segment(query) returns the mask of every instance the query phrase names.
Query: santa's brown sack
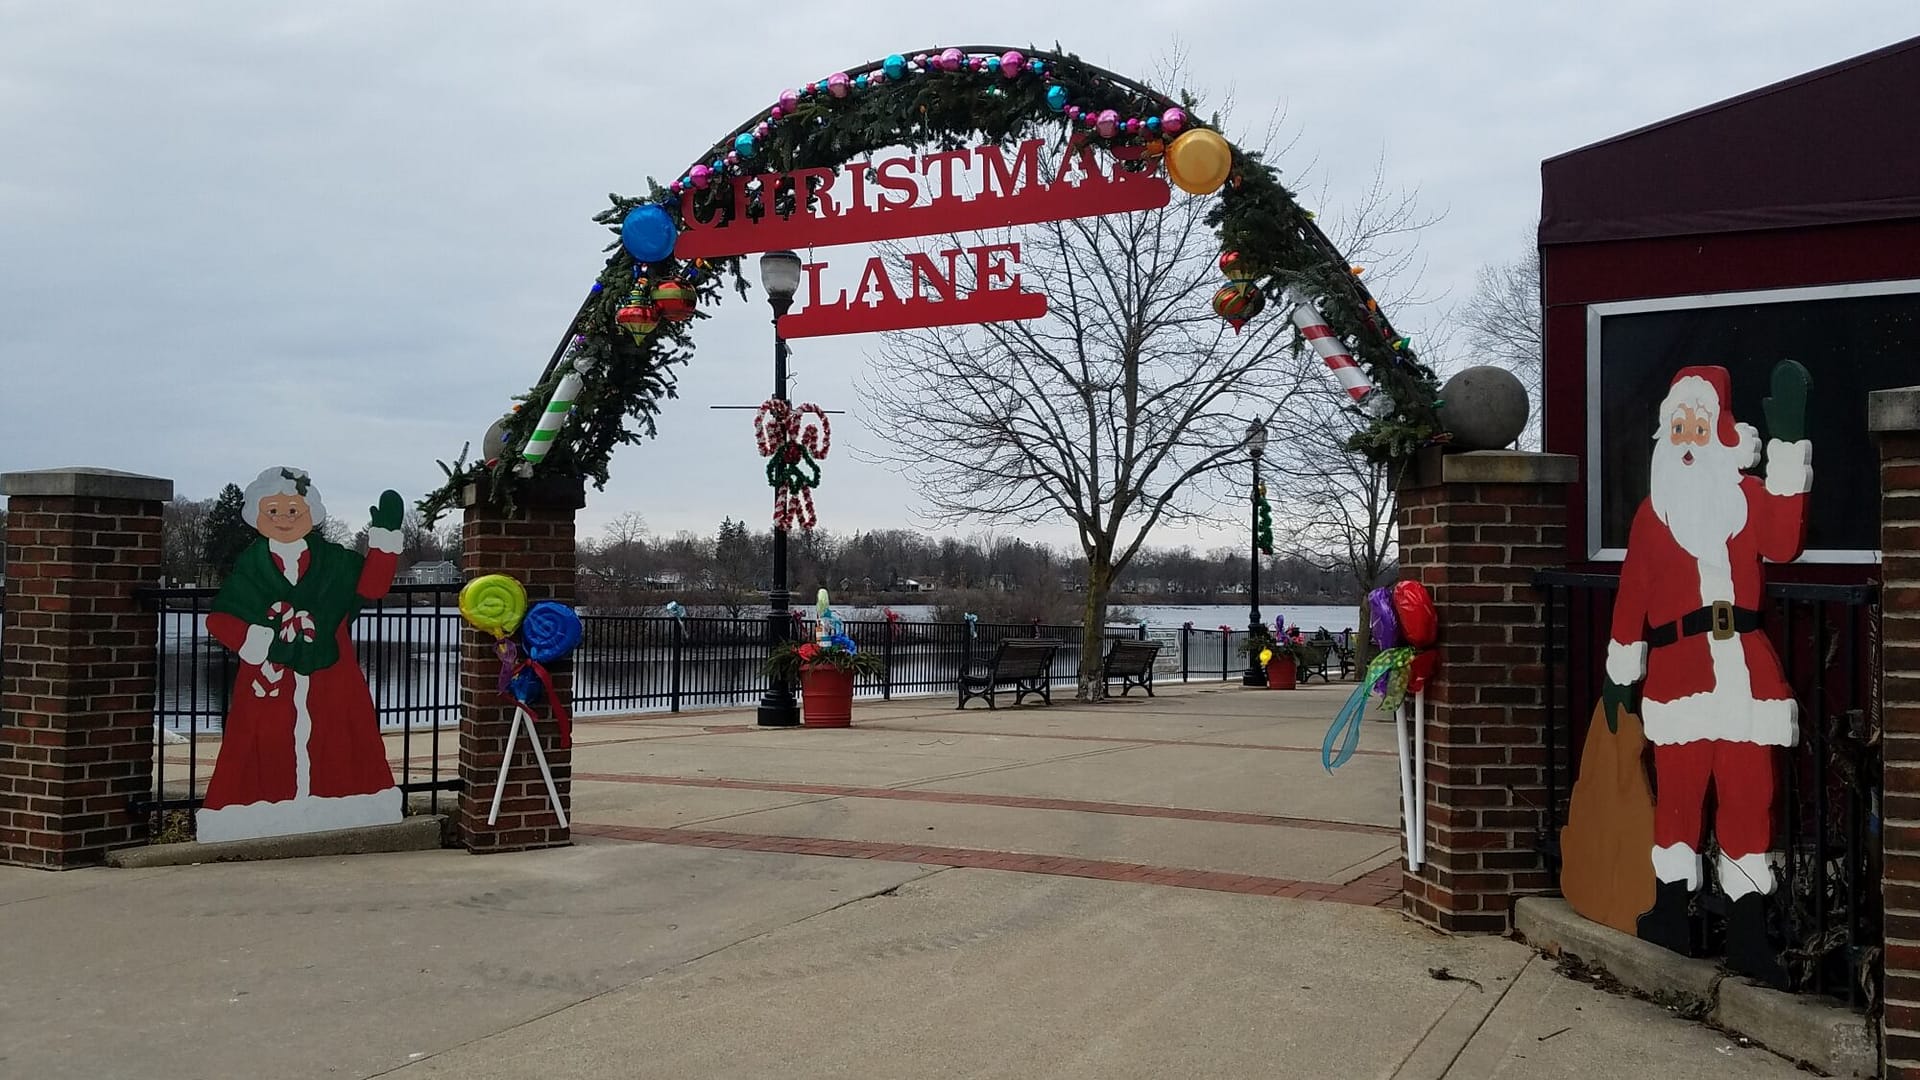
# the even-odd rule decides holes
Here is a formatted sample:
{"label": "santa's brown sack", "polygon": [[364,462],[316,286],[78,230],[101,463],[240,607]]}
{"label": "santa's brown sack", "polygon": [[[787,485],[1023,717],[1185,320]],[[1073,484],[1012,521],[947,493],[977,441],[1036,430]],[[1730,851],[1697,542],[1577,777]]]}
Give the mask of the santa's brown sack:
{"label": "santa's brown sack", "polygon": [[1604,703],[1595,707],[1585,740],[1580,771],[1573,788],[1566,826],[1561,831],[1561,890],[1572,908],[1586,919],[1635,935],[1639,916],[1653,907],[1656,888],[1651,856],[1654,837],[1654,805],[1642,756],[1645,743],[1640,717],[1623,707],[1617,710],[1618,732],[1608,730]]}

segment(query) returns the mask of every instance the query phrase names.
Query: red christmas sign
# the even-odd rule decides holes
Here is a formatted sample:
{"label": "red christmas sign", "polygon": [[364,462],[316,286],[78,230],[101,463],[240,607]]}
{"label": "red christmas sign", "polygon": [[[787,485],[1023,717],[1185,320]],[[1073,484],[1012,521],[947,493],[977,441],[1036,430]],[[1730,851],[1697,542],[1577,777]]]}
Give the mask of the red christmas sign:
{"label": "red christmas sign", "polygon": [[[725,257],[780,249],[799,249],[984,230],[1088,216],[1161,208],[1169,202],[1171,192],[1154,159],[1141,171],[1126,170],[1116,160],[1105,170],[1087,146],[1062,154],[1050,177],[1042,176],[1039,139],[1029,139],[1008,153],[998,146],[981,146],[848,164],[842,171],[820,168],[739,178],[732,185],[732,202],[700,218],[694,189],[682,194],[682,223],[673,254],[682,259]],[[758,209],[782,192],[804,192],[789,217]]]}
{"label": "red christmas sign", "polygon": [[[786,338],[796,338],[1029,319],[1045,316],[1049,306],[1045,294],[1021,290],[1020,275],[1011,269],[1021,255],[1019,243],[1001,243],[944,250],[934,255],[914,251],[905,255],[905,265],[890,271],[882,257],[869,258],[851,295],[844,288],[829,298],[823,291],[824,262],[805,263],[810,299],[809,307],[780,318],[780,333]],[[972,287],[963,294],[963,265],[970,264]],[[894,281],[897,273],[907,276],[905,291]]]}

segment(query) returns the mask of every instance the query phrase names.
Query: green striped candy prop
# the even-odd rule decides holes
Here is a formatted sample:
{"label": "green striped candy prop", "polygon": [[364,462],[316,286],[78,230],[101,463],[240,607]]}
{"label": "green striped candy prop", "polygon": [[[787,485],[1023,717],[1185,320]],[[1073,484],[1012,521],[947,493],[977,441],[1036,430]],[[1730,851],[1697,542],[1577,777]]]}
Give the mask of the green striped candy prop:
{"label": "green striped candy prop", "polygon": [[567,352],[568,371],[556,388],[521,454],[523,461],[529,465],[536,465],[543,461],[571,411],[582,387],[584,376],[591,373],[592,360],[580,351],[584,339],[576,335]]}

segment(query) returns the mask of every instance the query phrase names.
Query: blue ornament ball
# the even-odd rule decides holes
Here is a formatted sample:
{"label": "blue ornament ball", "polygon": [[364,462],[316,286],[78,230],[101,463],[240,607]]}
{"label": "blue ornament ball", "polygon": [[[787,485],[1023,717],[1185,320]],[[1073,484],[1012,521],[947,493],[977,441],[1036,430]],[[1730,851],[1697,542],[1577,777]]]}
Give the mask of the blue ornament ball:
{"label": "blue ornament ball", "polygon": [[853,81],[855,89],[864,90],[868,88],[869,83],[869,79],[866,74],[862,74],[855,77]]}
{"label": "blue ornament ball", "polygon": [[904,78],[907,72],[907,62],[904,57],[899,54],[891,54],[884,59],[882,67],[889,80],[898,80]]}
{"label": "blue ornament ball", "polygon": [[1146,129],[1153,132],[1158,132],[1161,127],[1161,119],[1157,116],[1150,116],[1144,121]]}
{"label": "blue ornament ball", "polygon": [[677,229],[670,214],[659,204],[647,203],[632,209],[623,221],[621,232],[622,244],[637,263],[649,263],[661,261],[671,256],[677,239]]}
{"label": "blue ornament ball", "polygon": [[752,156],[757,148],[753,134],[744,132],[737,136],[734,142],[734,151],[743,158]]}
{"label": "blue ornament ball", "polygon": [[1061,112],[1066,108],[1069,96],[1067,89],[1061,85],[1055,84],[1047,90],[1046,100],[1050,109],[1055,112]]}

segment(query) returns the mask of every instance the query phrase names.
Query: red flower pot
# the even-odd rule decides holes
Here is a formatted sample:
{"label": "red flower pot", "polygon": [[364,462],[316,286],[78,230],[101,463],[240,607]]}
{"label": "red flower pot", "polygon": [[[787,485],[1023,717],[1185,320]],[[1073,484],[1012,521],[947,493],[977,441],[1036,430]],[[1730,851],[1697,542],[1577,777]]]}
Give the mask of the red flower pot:
{"label": "red flower pot", "polygon": [[804,666],[801,671],[802,721],[804,726],[835,727],[850,727],[854,682],[853,672],[839,670],[830,666]]}
{"label": "red flower pot", "polygon": [[1268,689],[1292,690],[1296,688],[1297,669],[1295,659],[1290,656],[1276,654],[1270,660],[1266,669]]}

